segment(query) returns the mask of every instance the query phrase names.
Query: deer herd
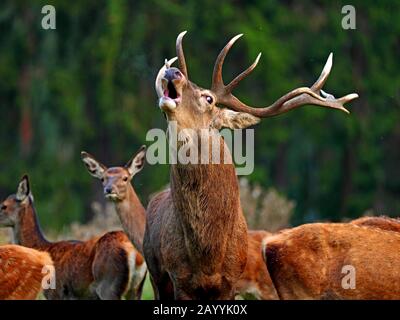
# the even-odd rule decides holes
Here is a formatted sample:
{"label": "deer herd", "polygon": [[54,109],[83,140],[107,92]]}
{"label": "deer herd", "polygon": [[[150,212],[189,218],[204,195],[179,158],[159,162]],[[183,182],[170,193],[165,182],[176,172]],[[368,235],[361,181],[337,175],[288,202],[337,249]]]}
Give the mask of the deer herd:
{"label": "deer herd", "polygon": [[[252,72],[259,60],[260,54],[251,66],[226,85],[222,77],[222,69],[227,53],[241,34],[230,40],[217,57],[213,71],[211,88],[203,89],[190,80],[182,44],[185,31],[176,38],[176,57],[165,62],[157,74],[155,85],[160,110],[164,113],[168,125],[175,122],[178,133],[186,132],[186,139],[178,143],[176,148],[197,148],[211,162],[207,164],[179,163],[170,164],[169,188],[153,196],[145,209],[132,184],[132,178],[142,170],[146,157],[146,146],[142,147],[123,167],[108,167],[87,152],[81,152],[81,158],[90,175],[100,180],[105,198],[113,202],[124,231],[112,231],[86,241],[47,241],[41,230],[28,176],[22,178],[15,193],[0,204],[0,227],[11,227],[14,244],[0,246],[0,299],[36,299],[41,292],[48,299],[140,299],[145,279],[148,272],[156,299],[198,299],[202,300],[233,299],[238,296],[269,300],[274,299],[400,299],[400,221],[384,217],[366,217],[345,223],[311,223],[273,233],[262,230],[248,230],[241,204],[237,177],[229,149],[219,132],[221,128],[243,129],[256,124],[263,118],[275,116],[305,105],[311,105],[349,112],[343,105],[357,98],[358,94],[350,94],[337,99],[322,90],[332,67],[331,53],[319,78],[311,87],[301,87],[288,92],[269,106],[258,108],[247,105],[232,94],[235,87]],[[224,161],[214,162],[210,155],[197,147],[193,134],[201,141],[217,141]],[[343,266],[352,266],[356,284],[350,288],[343,286]],[[43,280],[45,268],[54,270],[54,286],[45,286]],[[171,67],[176,60],[179,67]]]}

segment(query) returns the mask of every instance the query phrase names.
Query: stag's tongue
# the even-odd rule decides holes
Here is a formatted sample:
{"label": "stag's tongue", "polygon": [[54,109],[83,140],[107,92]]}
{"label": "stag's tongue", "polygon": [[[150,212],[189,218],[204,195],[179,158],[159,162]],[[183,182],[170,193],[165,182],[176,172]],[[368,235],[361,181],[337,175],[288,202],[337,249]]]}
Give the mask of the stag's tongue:
{"label": "stag's tongue", "polygon": [[163,110],[164,111],[172,110],[176,108],[177,106],[175,101],[167,96],[164,96],[159,99],[159,108]]}

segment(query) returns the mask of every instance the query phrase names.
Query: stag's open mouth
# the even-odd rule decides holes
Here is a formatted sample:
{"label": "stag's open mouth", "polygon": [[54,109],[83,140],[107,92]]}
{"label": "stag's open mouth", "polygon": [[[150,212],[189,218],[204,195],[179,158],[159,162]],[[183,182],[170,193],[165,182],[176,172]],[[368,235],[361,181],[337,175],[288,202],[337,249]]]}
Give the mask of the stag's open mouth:
{"label": "stag's open mouth", "polygon": [[168,81],[167,86],[167,87],[164,91],[164,96],[167,97],[168,97],[174,100],[179,97],[177,90],[175,89],[175,85],[171,82],[173,81]]}
{"label": "stag's open mouth", "polygon": [[174,80],[171,80],[163,79],[162,83],[163,91],[163,95],[164,97],[169,98],[175,101],[175,102],[179,102],[180,94],[175,84],[174,85]]}
{"label": "stag's open mouth", "polygon": [[179,86],[179,81],[175,80],[168,80],[164,78],[161,80],[162,86],[163,97],[160,97],[159,106],[162,110],[166,111],[170,111],[176,108],[180,102],[181,100],[181,96],[178,84]]}

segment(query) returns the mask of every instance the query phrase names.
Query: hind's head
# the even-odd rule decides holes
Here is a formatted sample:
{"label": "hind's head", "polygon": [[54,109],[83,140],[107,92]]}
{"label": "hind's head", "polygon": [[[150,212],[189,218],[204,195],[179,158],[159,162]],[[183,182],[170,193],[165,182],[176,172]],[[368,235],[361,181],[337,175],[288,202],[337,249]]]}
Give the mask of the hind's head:
{"label": "hind's head", "polygon": [[33,199],[31,194],[29,180],[28,176],[25,174],[18,184],[17,193],[13,194],[8,197],[1,203],[0,208],[0,227],[14,227],[18,221],[20,216],[24,210],[29,204],[32,199]]}
{"label": "hind's head", "polygon": [[128,190],[131,186],[131,181],[134,175],[136,175],[143,168],[145,160],[146,151],[146,147],[142,146],[139,150],[136,155],[131,158],[124,166],[116,167],[111,167],[109,168],[94,158],[93,156],[86,152],[81,153],[82,160],[92,176],[102,181],[104,196],[108,199],[114,201],[123,201],[127,196]]}

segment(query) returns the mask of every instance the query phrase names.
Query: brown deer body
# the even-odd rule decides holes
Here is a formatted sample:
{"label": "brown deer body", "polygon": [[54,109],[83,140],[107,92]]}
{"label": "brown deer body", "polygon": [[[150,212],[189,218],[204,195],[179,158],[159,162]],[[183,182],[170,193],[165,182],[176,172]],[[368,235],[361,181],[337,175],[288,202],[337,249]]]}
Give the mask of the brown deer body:
{"label": "brown deer body", "polygon": [[[236,178],[234,174],[234,169],[213,167],[207,168],[205,164],[193,170],[187,168],[172,168],[171,179],[171,189],[155,197],[149,204],[147,212],[147,222],[144,243],[144,251],[147,263],[152,276],[152,280],[158,289],[159,298],[227,299],[233,297],[235,283],[240,277],[245,267],[247,258],[247,235],[246,224],[240,208]],[[204,207],[189,207],[192,203],[197,201],[199,196],[204,202]],[[227,183],[222,186],[218,186],[213,182],[223,180]],[[194,184],[185,186],[180,183],[186,179]],[[199,180],[206,181],[203,185],[199,184]],[[184,179],[179,179],[180,175],[184,175]]]}
{"label": "brown deer body", "polygon": [[389,231],[399,232],[400,234],[400,220],[398,219],[388,217],[384,216],[381,216],[377,217],[362,217],[352,221],[350,222],[353,224],[361,226],[373,227]]}
{"label": "brown deer body", "polygon": [[2,203],[0,211],[0,225],[4,227],[13,227],[14,241],[18,244],[49,253],[54,263],[56,275],[56,288],[45,290],[45,296],[49,299],[120,299],[124,294],[129,298],[139,298],[141,293],[141,287],[136,278],[137,272],[144,264],[144,260],[131,243],[126,235],[121,231],[110,232],[100,237],[96,237],[84,242],[78,241],[61,241],[52,243],[46,240],[41,231],[33,203],[33,198],[30,193],[29,182],[26,175],[21,181],[18,188],[17,194],[9,197]]}
{"label": "brown deer body", "polygon": [[236,285],[236,294],[244,298],[263,300],[274,300],[279,299],[270,277],[264,260],[262,254],[262,243],[273,234],[269,232],[260,230],[248,230],[248,257],[246,266],[239,280]]}
{"label": "brown deer body", "polygon": [[48,253],[16,245],[4,245],[0,247],[0,300],[35,300],[42,290],[42,281],[46,273],[44,268],[53,267],[53,262]]}
{"label": "brown deer body", "polygon": [[[400,299],[400,234],[375,227],[358,225],[351,223],[315,223],[301,226],[283,231],[266,239],[264,248],[269,274],[281,299]],[[342,284],[349,266],[354,272],[354,288],[349,288]]]}
{"label": "brown deer body", "polygon": [[[235,292],[235,286],[245,268],[247,259],[247,227],[243,216],[239,198],[238,181],[229,150],[218,130],[224,127],[235,129],[245,128],[259,122],[259,118],[277,115],[307,104],[312,104],[348,112],[342,105],[358,97],[355,93],[336,99],[321,90],[329,74],[332,64],[331,54],[320,77],[311,88],[304,87],[293,90],[279,99],[273,104],[264,108],[253,108],[243,103],[232,94],[232,89],[254,69],[259,60],[260,54],[254,63],[226,86],[222,78],[222,66],[226,55],[233,44],[241,35],[234,37],[221,51],[215,63],[211,90],[204,89],[189,81],[185,58],[182,47],[183,32],[177,38],[176,46],[179,68],[169,67],[176,59],[168,60],[159,72],[156,79],[156,91],[159,98],[159,107],[165,113],[171,134],[174,125],[178,135],[185,137],[177,143],[176,150],[197,150],[199,158],[208,160],[208,164],[178,161],[170,167],[170,189],[156,196],[148,205],[146,229],[143,247],[146,260],[158,298],[193,299],[233,299]],[[220,157],[223,161],[215,161],[210,150],[213,139],[219,145]],[[200,145],[208,145],[208,152],[204,152]],[[219,108],[220,104],[229,108]]]}
{"label": "brown deer body", "polygon": [[[265,270],[262,269],[257,260],[257,247],[259,251],[273,234],[265,231],[249,231],[249,249],[248,262],[245,270],[237,286],[238,288],[238,294],[244,296],[251,295],[258,299],[269,300],[278,298],[276,291],[273,285],[265,264],[265,256],[262,260]],[[377,217],[364,217],[353,220],[350,223],[355,225],[376,228],[389,231],[400,232],[400,220],[383,216]],[[253,276],[258,274],[257,279]]]}

